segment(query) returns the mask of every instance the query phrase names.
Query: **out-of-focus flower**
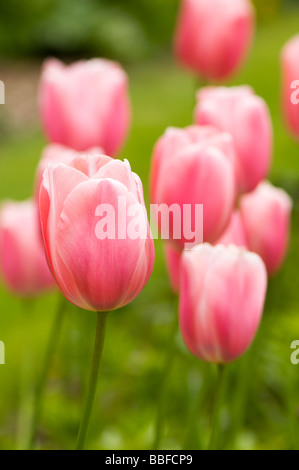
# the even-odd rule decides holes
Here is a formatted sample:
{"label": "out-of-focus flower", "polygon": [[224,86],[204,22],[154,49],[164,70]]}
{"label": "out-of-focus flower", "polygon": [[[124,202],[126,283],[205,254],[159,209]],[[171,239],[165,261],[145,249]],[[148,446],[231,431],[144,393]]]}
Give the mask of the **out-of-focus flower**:
{"label": "out-of-focus flower", "polygon": [[48,266],[43,245],[40,236],[38,213],[36,205],[33,200],[20,201],[9,201],[3,202],[0,211],[0,267],[1,275],[4,285],[14,294],[21,297],[34,297],[56,286],[55,282]]}
{"label": "out-of-focus flower", "polygon": [[[40,186],[42,182],[43,174],[46,168],[51,165],[56,165],[62,163],[67,165],[76,157],[80,155],[80,153],[68,147],[58,144],[48,144],[42,152],[40,160],[37,166],[35,180],[34,193],[37,201],[39,197]],[[101,148],[93,148],[81,153],[85,154],[86,153],[94,155],[100,155],[104,153]]]}
{"label": "out-of-focus flower", "polygon": [[202,360],[217,363],[228,363],[238,358],[250,347],[259,326],[264,306],[267,284],[267,274],[265,266],[261,258],[256,254],[232,245],[228,246],[218,245],[214,247],[208,244],[202,244],[190,250],[185,250],[182,254],[180,272],[180,302],[179,306],[180,326],[185,343],[191,352]]}
{"label": "out-of-focus flower", "polygon": [[181,250],[178,250],[176,246],[169,242],[164,242],[164,250],[166,265],[167,270],[171,286],[174,293],[177,293],[179,288],[179,272],[180,268]]}
{"label": "out-of-focus flower", "polygon": [[84,151],[94,147],[102,147],[105,153],[111,156],[115,156],[122,146],[127,136],[130,124],[131,107],[128,92],[128,81],[126,73],[117,63],[102,59],[94,59],[76,62],[70,65],[66,65],[55,59],[50,59],[45,62],[41,76],[39,94],[39,106],[41,119],[44,130],[50,142],[61,144],[79,151]]}
{"label": "out-of-focus flower", "polygon": [[236,153],[236,181],[238,193],[248,192],[254,189],[258,183],[266,177],[270,168],[272,156],[273,135],[271,117],[266,103],[262,98],[254,94],[253,90],[248,86],[239,86],[235,87],[208,87],[200,90],[197,97],[197,104],[195,112],[195,120],[197,124],[214,126],[220,130],[230,133],[233,139]]}
{"label": "out-of-focus flower", "polygon": [[264,261],[269,275],[273,275],[281,266],[285,258],[289,242],[290,228],[290,218],[292,206],[292,201],[288,194],[282,189],[274,187],[271,183],[264,181],[252,192],[245,195],[240,199],[240,211],[248,245],[250,250],[259,254]]}
{"label": "out-of-focus flower", "polygon": [[255,23],[255,15],[253,7],[249,0],[182,0],[175,37],[175,53],[180,62],[202,77],[207,80],[223,80],[236,73],[247,55],[250,48],[253,36]]}
{"label": "out-of-focus flower", "polygon": [[[190,126],[184,129],[174,128],[169,128],[158,141],[155,146],[153,154],[151,172],[151,204],[156,205],[160,208],[174,209],[173,214],[165,225],[170,234],[167,233],[160,218],[156,217],[156,222],[163,238],[169,237],[182,250],[186,243],[196,243],[201,240],[191,240],[192,231],[195,238],[202,230],[202,240],[213,243],[221,234],[229,221],[235,200],[234,159],[234,151],[230,135],[216,130],[211,127]],[[196,228],[196,208],[199,204],[203,207],[202,226]],[[191,215],[189,222],[184,211],[186,207],[190,208]],[[178,212],[181,217],[176,216]],[[194,230],[190,231],[192,225]]]}

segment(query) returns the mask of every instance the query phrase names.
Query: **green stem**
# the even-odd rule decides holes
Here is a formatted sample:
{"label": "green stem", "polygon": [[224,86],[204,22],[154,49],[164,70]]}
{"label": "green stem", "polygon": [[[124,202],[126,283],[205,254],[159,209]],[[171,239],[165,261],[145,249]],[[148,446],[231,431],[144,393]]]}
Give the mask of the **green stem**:
{"label": "green stem", "polygon": [[34,407],[30,430],[28,436],[27,449],[30,450],[33,448],[37,427],[41,412],[43,395],[45,390],[47,379],[53,356],[54,351],[58,341],[58,337],[60,332],[64,313],[66,305],[66,299],[62,296],[60,296],[59,303],[57,310],[55,314],[54,319],[51,330],[45,355],[42,369],[36,389],[34,400]]}
{"label": "green stem", "polygon": [[209,446],[209,450],[217,450],[219,437],[219,428],[220,414],[223,402],[225,390],[225,374],[227,366],[220,364],[218,366],[218,378],[216,386],[215,400],[213,405],[212,424],[210,440]]}
{"label": "green stem", "polygon": [[19,328],[19,335],[18,342],[21,346],[20,357],[20,387],[19,385],[20,397],[19,411],[16,436],[16,448],[20,450],[26,446],[26,440],[28,432],[30,418],[32,406],[32,386],[31,388],[32,380],[32,351],[27,344],[24,348],[24,328],[23,330],[24,321],[28,321],[28,318],[32,318],[32,312],[34,309],[35,303],[33,299],[29,298],[24,298],[22,301],[22,308],[20,314],[21,314],[18,322]]}
{"label": "green stem", "polygon": [[201,385],[195,402],[190,411],[187,427],[187,431],[185,437],[183,447],[184,450],[200,450],[204,448],[201,436],[198,435],[198,427],[200,420],[200,414],[204,408],[204,404],[207,399],[210,392],[210,373],[211,371],[210,364],[202,362],[202,372]]}
{"label": "green stem", "polygon": [[[175,340],[178,329],[178,321],[176,309],[175,310],[175,317],[170,333],[168,343],[167,354],[165,360],[164,366],[161,372],[160,387],[160,393],[159,393],[157,410],[155,426],[155,434],[152,449],[157,451],[161,440],[163,423],[164,409],[164,401],[165,395],[164,395],[167,379],[169,375],[174,358],[175,354]],[[177,303],[177,299],[175,296],[175,300]]]}
{"label": "green stem", "polygon": [[244,412],[247,408],[246,403],[249,385],[249,381],[251,377],[250,370],[251,355],[251,351],[248,351],[244,357],[236,365],[236,379],[237,383],[235,387],[234,394],[234,400],[232,404],[231,423],[232,421],[231,430],[231,434],[230,438],[231,444],[236,451],[238,434],[242,428],[244,420]]}
{"label": "green stem", "polygon": [[287,415],[286,444],[288,450],[299,450],[298,435],[299,431],[298,420],[298,399],[296,383],[297,377],[290,370],[286,373],[285,382],[285,401],[287,405]]}
{"label": "green stem", "polygon": [[86,437],[87,433],[96,390],[99,370],[103,350],[106,328],[106,323],[108,312],[97,312],[97,322],[96,333],[92,363],[89,384],[86,397],[85,402],[83,413],[80,425],[77,439],[76,450],[83,450]]}

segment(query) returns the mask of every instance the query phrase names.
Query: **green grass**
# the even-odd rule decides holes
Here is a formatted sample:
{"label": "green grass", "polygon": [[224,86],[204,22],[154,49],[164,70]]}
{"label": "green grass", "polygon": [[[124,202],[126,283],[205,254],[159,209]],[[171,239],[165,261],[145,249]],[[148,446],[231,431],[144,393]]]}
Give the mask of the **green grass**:
{"label": "green grass", "polygon": [[[222,414],[223,446],[231,447],[231,433],[235,419],[243,417],[237,439],[237,448],[282,449],[297,447],[299,367],[291,364],[291,342],[299,337],[298,285],[299,245],[299,163],[299,144],[291,139],[283,123],[280,106],[280,50],[286,40],[299,29],[299,11],[259,26],[253,50],[241,73],[230,83],[249,84],[267,101],[272,115],[275,141],[270,181],[287,190],[294,200],[291,241],[288,256],[282,269],[269,283],[265,311],[261,327],[252,348],[246,355],[230,367],[228,404]],[[128,306],[110,315],[100,380],[87,447],[113,449],[146,449],[152,445],[157,401],[159,396],[162,370],[168,346],[169,335],[177,308],[168,283],[160,240],[156,242],[156,261],[152,277],[140,296]],[[58,293],[51,293],[28,305],[10,295],[3,287],[0,293],[0,338],[6,345],[6,364],[0,368],[0,449],[15,448],[17,435],[24,436],[32,391],[42,359],[48,334],[58,299]],[[178,68],[171,57],[166,56],[132,66],[128,69],[133,112],[132,131],[120,158],[129,159],[133,170],[142,178],[147,204],[151,155],[155,142],[168,126],[184,126],[192,123],[195,100],[196,83],[193,76]],[[74,448],[85,384],[89,371],[96,322],[95,315],[69,306],[51,369],[38,436],[38,447],[69,449]],[[206,442],[208,419],[214,383],[214,368],[203,405],[194,418],[194,408],[205,380],[206,366],[189,354],[178,334],[175,352],[167,380],[162,448],[181,448],[189,428],[188,448]],[[11,136],[0,144],[0,199],[12,198],[21,199],[31,196],[36,165],[45,142],[38,128],[30,133]]]}

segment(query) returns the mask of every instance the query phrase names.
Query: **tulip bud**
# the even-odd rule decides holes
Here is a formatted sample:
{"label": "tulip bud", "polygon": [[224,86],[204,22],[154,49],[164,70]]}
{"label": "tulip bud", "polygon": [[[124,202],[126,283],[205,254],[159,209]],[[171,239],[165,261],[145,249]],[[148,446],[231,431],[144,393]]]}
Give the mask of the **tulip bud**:
{"label": "tulip bud", "polygon": [[283,190],[275,187],[270,183],[265,181],[259,184],[257,188],[251,193],[244,195],[240,200],[240,211],[248,243],[249,249],[259,254],[264,261],[269,275],[275,274],[282,264],[285,258],[288,246],[290,229],[290,217],[292,206],[292,201],[288,194]]}
{"label": "tulip bud", "polygon": [[[235,200],[234,167],[234,153],[231,138],[227,133],[222,133],[210,127],[191,126],[184,129],[169,128],[158,141],[154,149],[151,172],[151,203],[160,207],[166,206],[169,211],[173,208],[178,209],[167,226],[169,233],[164,229],[162,221],[156,215],[156,222],[163,238],[169,238],[182,250],[186,244],[196,244],[202,241],[214,242],[222,233],[229,220]],[[197,224],[196,211],[201,204],[203,210],[202,224]],[[185,208],[190,209],[191,217],[186,216]],[[195,238],[202,232],[201,241]]]}
{"label": "tulip bud", "polygon": [[108,60],[98,59],[77,62],[67,66],[57,60],[52,59],[45,62],[41,75],[39,95],[39,106],[41,119],[44,130],[50,142],[61,144],[79,151],[84,151],[94,147],[102,147],[107,155],[114,156],[122,146],[127,136],[130,123],[130,106],[127,87],[127,76],[121,67],[117,64]]}
{"label": "tulip bud", "polygon": [[144,204],[142,184],[138,176],[132,172],[127,161],[122,162],[103,155],[82,155],[75,158],[69,165],[61,164],[49,167],[45,170],[40,191],[40,213],[42,229],[49,264],[56,280],[64,296],[72,303],[86,310],[101,311],[116,309],[129,303],[139,294],[147,282],[152,272],[154,260],[154,245]]}
{"label": "tulip bud", "polygon": [[21,297],[34,297],[54,287],[56,284],[48,267],[44,247],[40,238],[40,231],[37,207],[32,200],[19,202],[9,201],[3,203],[0,212],[0,267],[2,280],[6,287],[14,294]]}
{"label": "tulip bud", "polygon": [[219,363],[228,363],[238,358],[248,349],[252,342],[259,326],[264,306],[267,283],[267,273],[263,262],[258,255],[233,245],[229,246],[218,245],[214,247],[208,244],[204,244],[183,252],[181,260],[179,314],[181,331],[185,342],[190,351],[196,356],[205,361]]}
{"label": "tulip bud", "polygon": [[271,117],[267,106],[265,102],[262,98],[255,95],[250,87],[246,86],[239,86],[237,87],[208,87],[201,90],[198,94],[197,106],[195,112],[195,120],[197,124],[214,126],[220,130],[230,133],[233,139],[236,153],[236,178],[237,190],[239,194],[253,190],[256,186],[268,173],[270,167],[272,156],[272,128]]}
{"label": "tulip bud", "polygon": [[248,53],[250,48],[254,31],[255,15],[252,5],[249,0],[182,0],[175,37],[175,52],[180,62],[206,80],[223,80],[234,74],[240,67]]}
{"label": "tulip bud", "polygon": [[296,35],[289,40],[283,48],[281,57],[282,67],[282,102],[284,117],[290,133],[297,139],[299,139],[299,63],[298,59],[299,55],[299,35]]}

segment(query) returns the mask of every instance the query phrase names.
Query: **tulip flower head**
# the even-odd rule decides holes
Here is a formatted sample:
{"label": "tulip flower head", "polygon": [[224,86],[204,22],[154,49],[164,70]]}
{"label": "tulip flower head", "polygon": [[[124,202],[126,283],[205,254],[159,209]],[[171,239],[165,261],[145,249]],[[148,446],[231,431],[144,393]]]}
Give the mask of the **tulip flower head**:
{"label": "tulip flower head", "polygon": [[41,240],[37,207],[33,200],[20,201],[9,201],[3,202],[0,212],[0,267],[1,275],[4,285],[15,295],[21,297],[34,297],[44,292],[53,288],[56,284],[50,271],[46,259],[44,247]]}
{"label": "tulip flower head", "polygon": [[254,32],[255,20],[254,8],[249,0],[182,0],[175,37],[175,53],[179,61],[185,66],[206,80],[221,81],[235,74],[241,66],[249,52]]}
{"label": "tulip flower head", "polygon": [[181,257],[179,318],[181,331],[185,342],[190,351],[199,358],[205,361],[217,363],[228,363],[240,357],[250,346],[254,338],[260,323],[264,306],[267,283],[267,274],[265,266],[261,258],[256,254],[234,245],[225,246],[221,245],[213,246],[206,244],[202,244],[193,249],[184,251]]}
{"label": "tulip flower head", "polygon": [[197,96],[197,105],[195,111],[195,120],[198,125],[206,125],[213,126],[220,130],[227,132],[232,136],[236,154],[235,174],[238,195],[253,190],[257,184],[265,178],[269,171],[272,158],[273,135],[271,118],[268,107],[264,100],[260,97],[254,94],[253,90],[248,86],[238,86],[234,87],[207,87],[200,90]]}
{"label": "tulip flower head", "polygon": [[128,133],[130,125],[130,102],[128,94],[128,82],[126,72],[116,63],[102,59],[96,59],[76,62],[70,65],[65,65],[57,59],[50,59],[45,62],[41,76],[39,94],[39,107],[42,124],[46,135],[50,142],[61,144],[79,151],[85,151],[93,147],[102,147],[107,155],[115,156],[123,145]]}
{"label": "tulip flower head", "polygon": [[144,204],[142,184],[138,176],[132,172],[129,163],[116,160],[104,155],[79,155],[69,165],[61,164],[48,167],[44,173],[40,191],[40,213],[42,229],[49,265],[54,276],[64,296],[72,303],[86,310],[105,311],[116,309],[129,303],[139,294],[147,282],[152,272],[154,260],[154,245]]}
{"label": "tulip flower head", "polygon": [[275,274],[281,266],[286,256],[289,242],[290,230],[290,219],[292,207],[292,201],[288,194],[282,189],[274,187],[270,182],[264,181],[252,192],[244,195],[240,200],[240,213],[248,244],[250,250],[259,254],[264,261],[269,275]]}
{"label": "tulip flower head", "polygon": [[[151,203],[160,207],[167,207],[169,211],[173,208],[177,209],[182,218],[177,218],[176,213],[166,226],[169,231],[169,239],[177,245],[181,251],[187,244],[194,240],[194,244],[204,241],[213,242],[219,237],[229,221],[235,200],[234,163],[234,151],[231,138],[227,133],[220,132],[210,127],[191,126],[184,129],[174,128],[169,128],[157,142],[153,153],[151,173]],[[196,210],[201,204],[203,212],[202,219],[202,226],[197,227]],[[191,224],[195,229],[191,231],[184,210],[187,206],[190,210],[192,219]],[[156,223],[163,237],[167,238],[162,221],[156,217]],[[194,239],[202,231],[201,241]]]}

